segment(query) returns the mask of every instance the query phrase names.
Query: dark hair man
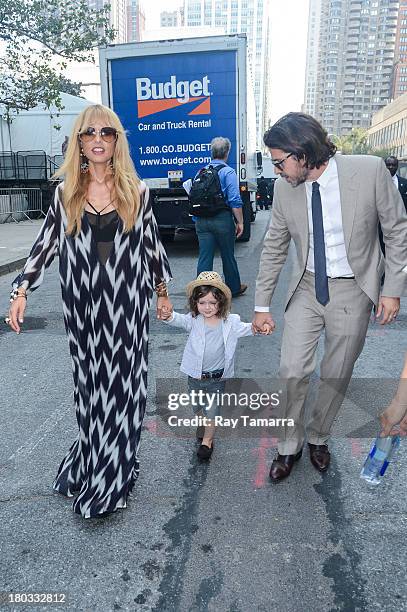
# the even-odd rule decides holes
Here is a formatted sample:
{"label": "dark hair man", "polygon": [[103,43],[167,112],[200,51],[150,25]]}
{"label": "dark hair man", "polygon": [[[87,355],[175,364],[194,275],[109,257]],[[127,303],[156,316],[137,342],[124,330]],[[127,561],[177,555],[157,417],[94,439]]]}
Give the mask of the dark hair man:
{"label": "dark hair man", "polygon": [[[274,324],[269,308],[280,272],[286,260],[291,239],[295,242],[298,265],[293,273],[286,304],[279,376],[287,380],[286,417],[294,419],[295,426],[287,429],[278,446],[278,454],[271,467],[270,477],[273,482],[288,477],[295,461],[301,457],[305,436],[308,440],[311,462],[321,473],[329,467],[330,457],[327,442],[334,419],[340,407],[356,361],[362,350],[373,304],[377,307],[377,315],[383,325],[394,320],[400,308],[400,298],[407,286],[407,216],[382,159],[372,156],[340,156],[322,126],[313,117],[300,113],[290,113],[283,117],[265,133],[264,142],[270,151],[275,170],[281,177],[276,181],[271,224],[264,242],[256,288],[254,328],[261,332],[265,323]],[[316,348],[323,330],[325,334],[324,354],[320,366],[321,377],[318,396],[310,420],[305,426],[303,422],[303,410],[310,377],[316,368]],[[379,218],[383,228],[388,251],[385,266],[380,248],[377,229]],[[380,296],[380,282],[385,268],[385,279]]]}
{"label": "dark hair man", "polygon": [[385,159],[385,164],[391,175],[393,179],[393,182],[399,191],[401,196],[403,200],[404,205],[407,212],[407,180],[398,175],[397,172],[399,166],[399,162],[396,156],[390,156]]}

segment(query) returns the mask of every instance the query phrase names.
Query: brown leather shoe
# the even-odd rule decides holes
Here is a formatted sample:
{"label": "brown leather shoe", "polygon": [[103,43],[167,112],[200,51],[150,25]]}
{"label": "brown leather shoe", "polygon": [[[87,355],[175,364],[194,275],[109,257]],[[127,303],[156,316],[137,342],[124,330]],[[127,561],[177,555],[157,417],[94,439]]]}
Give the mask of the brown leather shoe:
{"label": "brown leather shoe", "polygon": [[240,290],[233,294],[232,297],[237,297],[244,294],[246,291],[248,287],[249,286],[245,284],[241,284],[240,289]]}
{"label": "brown leather shoe", "polygon": [[302,448],[297,454],[293,455],[282,455],[278,454],[276,458],[273,461],[271,466],[269,475],[271,480],[274,482],[280,481],[286,478],[290,475],[294,462],[300,459],[302,455]]}
{"label": "brown leather shoe", "polygon": [[316,445],[309,443],[308,444],[310,454],[310,458],[311,462],[316,469],[320,472],[324,472],[328,469],[330,462],[330,453],[327,445]]}

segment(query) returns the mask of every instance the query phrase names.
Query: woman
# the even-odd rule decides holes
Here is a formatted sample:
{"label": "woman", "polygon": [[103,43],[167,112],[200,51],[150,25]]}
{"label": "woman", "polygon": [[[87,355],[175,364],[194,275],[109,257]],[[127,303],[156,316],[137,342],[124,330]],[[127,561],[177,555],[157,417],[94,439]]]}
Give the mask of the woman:
{"label": "woman", "polygon": [[14,281],[8,322],[13,330],[19,333],[25,310],[27,292],[35,290],[42,282],[45,270],[58,252],[64,317],[72,361],[74,382],[74,396],[79,435],[61,465],[53,486],[56,491],[70,497],[78,493],[72,509],[86,518],[98,516],[123,508],[139,472],[138,451],[146,401],[147,377],[148,310],[154,287],[157,294],[157,316],[172,310],[165,283],[170,279],[170,268],[159,238],[149,199],[148,189],[137,176],[129,154],[129,149],[124,130],[116,114],[102,105],[93,105],[84,110],[76,120],[63,164],[56,176],[64,176],[64,182],[56,188],[55,197],[23,271]]}
{"label": "woman", "polygon": [[397,391],[390,404],[380,416],[380,420],[382,429],[381,436],[389,436],[398,435],[407,436],[407,355],[406,355],[402,372],[400,378]]}

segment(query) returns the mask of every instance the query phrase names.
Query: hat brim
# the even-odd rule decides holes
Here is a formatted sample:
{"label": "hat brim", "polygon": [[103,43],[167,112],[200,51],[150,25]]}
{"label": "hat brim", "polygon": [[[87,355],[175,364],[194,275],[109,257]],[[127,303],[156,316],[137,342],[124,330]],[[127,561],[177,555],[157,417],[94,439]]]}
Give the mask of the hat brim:
{"label": "hat brim", "polygon": [[231,292],[229,288],[226,284],[221,281],[217,281],[201,280],[196,279],[190,282],[186,287],[187,297],[191,297],[193,291],[196,287],[203,286],[208,286],[217,288],[225,294],[230,305],[232,300],[232,296]]}

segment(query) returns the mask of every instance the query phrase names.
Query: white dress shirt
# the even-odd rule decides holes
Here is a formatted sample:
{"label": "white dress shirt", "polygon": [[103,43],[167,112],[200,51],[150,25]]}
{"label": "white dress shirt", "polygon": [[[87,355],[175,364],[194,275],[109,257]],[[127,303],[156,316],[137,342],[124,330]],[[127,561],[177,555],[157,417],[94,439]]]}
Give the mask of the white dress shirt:
{"label": "white dress shirt", "polygon": [[[354,275],[347,258],[343,228],[341,205],[337,165],[335,159],[331,157],[325,170],[317,180],[320,186],[319,190],[321,198],[324,232],[327,276],[332,278],[339,277],[353,277]],[[314,274],[315,269],[314,264],[314,248],[312,214],[312,183],[315,181],[306,181],[305,185],[307,201],[309,234],[309,248],[306,269]],[[269,312],[269,307],[259,307],[255,306],[255,311],[260,312]]]}
{"label": "white dress shirt", "polygon": [[[354,275],[347,259],[343,229],[339,184],[336,160],[331,158],[325,170],[317,181],[320,186],[320,191],[322,207],[324,231],[326,262],[327,275],[332,278],[339,277],[352,277]],[[307,181],[305,184],[307,199],[309,234],[309,248],[308,257],[306,269],[314,274],[315,269],[314,264],[314,249],[313,234],[312,211],[312,181]]]}
{"label": "white dress shirt", "polygon": [[397,190],[399,186],[398,177],[396,173],[392,178],[393,182],[397,188]]}

